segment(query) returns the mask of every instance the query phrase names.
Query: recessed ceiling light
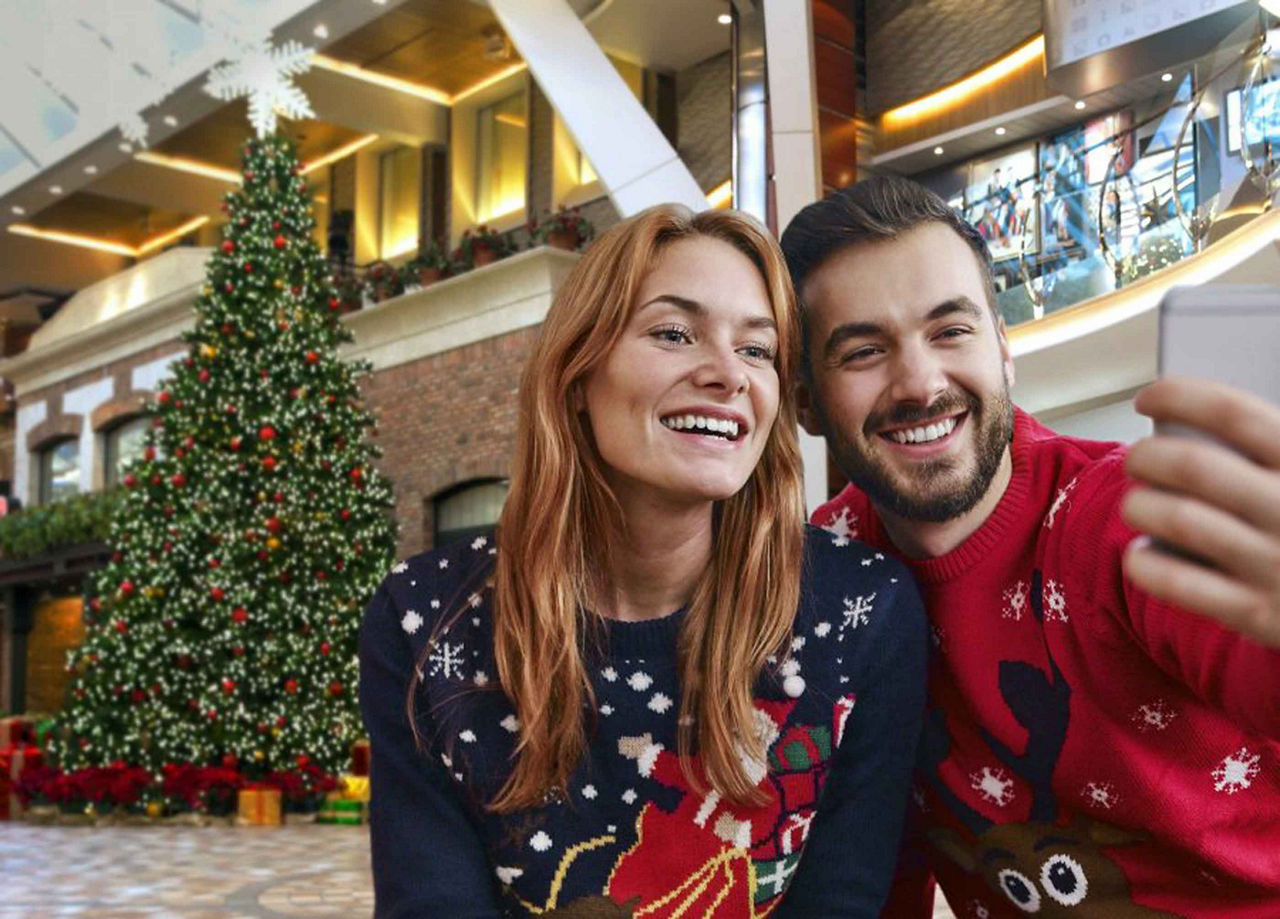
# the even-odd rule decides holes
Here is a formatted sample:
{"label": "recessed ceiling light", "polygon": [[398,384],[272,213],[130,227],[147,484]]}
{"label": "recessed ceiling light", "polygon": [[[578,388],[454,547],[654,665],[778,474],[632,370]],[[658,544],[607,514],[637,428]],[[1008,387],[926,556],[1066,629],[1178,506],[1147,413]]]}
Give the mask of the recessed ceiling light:
{"label": "recessed ceiling light", "polygon": [[326,25],[321,23],[314,28],[313,33],[315,37],[325,39],[329,37],[329,32]]}
{"label": "recessed ceiling light", "polygon": [[133,149],[132,145],[127,142],[123,142],[118,145],[118,149],[122,152],[127,154],[132,153]]}
{"label": "recessed ceiling light", "polygon": [[943,147],[939,146],[935,146],[932,152],[936,155],[943,155],[944,151]]}
{"label": "recessed ceiling light", "polygon": [[371,0],[376,5],[382,6],[386,5],[387,0]]}
{"label": "recessed ceiling light", "polygon": [[721,13],[717,18],[717,23],[724,25],[729,25],[732,21],[732,16],[728,13]]}
{"label": "recessed ceiling light", "polygon": [[995,128],[994,133],[998,136],[1002,136],[1007,133],[1007,129],[1002,126]]}
{"label": "recessed ceiling light", "polygon": [[1077,110],[1083,110],[1086,106],[1085,100],[1077,100],[1074,104],[1074,108]]}
{"label": "recessed ceiling light", "polygon": [[94,164],[89,164],[84,167],[84,172],[89,175],[94,175],[98,173],[98,168]]}
{"label": "recessed ceiling light", "polygon": [[1161,82],[1170,82],[1173,80],[1173,76],[1171,72],[1166,72],[1161,75]]}
{"label": "recessed ceiling light", "polygon": [[49,188],[50,193],[56,195],[61,195],[63,192],[63,188],[59,185],[51,185]]}
{"label": "recessed ceiling light", "polygon": [[167,115],[162,119],[164,124],[170,127],[176,127],[178,124],[178,120],[173,115]]}
{"label": "recessed ceiling light", "polygon": [[25,215],[26,211],[23,207],[16,205],[11,207],[12,213],[19,216]]}

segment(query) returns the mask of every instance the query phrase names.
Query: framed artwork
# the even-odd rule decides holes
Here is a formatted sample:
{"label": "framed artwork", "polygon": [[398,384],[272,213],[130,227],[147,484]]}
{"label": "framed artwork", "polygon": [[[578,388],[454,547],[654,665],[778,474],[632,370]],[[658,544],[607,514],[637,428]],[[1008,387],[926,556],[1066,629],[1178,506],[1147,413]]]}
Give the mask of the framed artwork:
{"label": "framed artwork", "polygon": [[1035,189],[1037,170],[1037,147],[1033,143],[970,164],[967,183],[965,216],[978,230],[987,242],[994,262],[1016,256],[1023,251],[1024,236],[1031,233],[1027,253],[1038,251],[1038,210],[1035,204]]}

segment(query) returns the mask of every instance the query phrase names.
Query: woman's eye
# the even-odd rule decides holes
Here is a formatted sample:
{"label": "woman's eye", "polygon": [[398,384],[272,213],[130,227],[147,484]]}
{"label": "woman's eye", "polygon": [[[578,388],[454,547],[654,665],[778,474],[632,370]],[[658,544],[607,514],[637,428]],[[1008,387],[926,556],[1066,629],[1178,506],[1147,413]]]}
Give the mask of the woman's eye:
{"label": "woman's eye", "polygon": [[686,330],[676,327],[664,327],[650,332],[651,336],[664,343],[681,344],[691,341],[691,338]]}
{"label": "woman's eye", "polygon": [[764,345],[747,345],[740,349],[740,353],[751,359],[767,362],[771,361],[775,358],[775,353],[773,349]]}

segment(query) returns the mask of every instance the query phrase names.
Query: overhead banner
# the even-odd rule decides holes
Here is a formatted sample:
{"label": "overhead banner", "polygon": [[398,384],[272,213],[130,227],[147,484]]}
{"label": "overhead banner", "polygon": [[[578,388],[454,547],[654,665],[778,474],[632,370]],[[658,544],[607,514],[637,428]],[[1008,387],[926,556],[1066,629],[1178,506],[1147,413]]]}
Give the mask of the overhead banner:
{"label": "overhead banner", "polygon": [[1082,97],[1205,55],[1228,38],[1235,29],[1259,14],[1257,0],[1079,0],[1042,0],[1048,84],[1058,92],[1075,97]]}

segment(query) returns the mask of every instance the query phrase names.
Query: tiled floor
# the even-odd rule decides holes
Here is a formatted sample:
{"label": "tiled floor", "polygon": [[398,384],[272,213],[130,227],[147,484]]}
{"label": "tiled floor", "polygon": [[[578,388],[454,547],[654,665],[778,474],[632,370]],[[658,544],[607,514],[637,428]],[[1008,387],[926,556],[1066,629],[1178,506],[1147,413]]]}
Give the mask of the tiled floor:
{"label": "tiled floor", "polygon": [[336,826],[303,826],[272,828],[112,827],[108,828],[52,827],[0,822],[0,919],[41,919],[70,916],[98,919],[149,919],[172,916],[178,919],[361,919],[372,914],[367,831],[363,828]]}
{"label": "tiled floor", "polygon": [[[372,914],[367,831],[363,828],[332,826],[288,826],[277,828],[110,827],[106,828],[43,826],[0,822],[0,919],[49,919],[72,916],[112,919],[364,919]],[[951,919],[951,913],[940,903],[933,919]]]}

